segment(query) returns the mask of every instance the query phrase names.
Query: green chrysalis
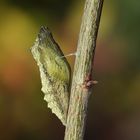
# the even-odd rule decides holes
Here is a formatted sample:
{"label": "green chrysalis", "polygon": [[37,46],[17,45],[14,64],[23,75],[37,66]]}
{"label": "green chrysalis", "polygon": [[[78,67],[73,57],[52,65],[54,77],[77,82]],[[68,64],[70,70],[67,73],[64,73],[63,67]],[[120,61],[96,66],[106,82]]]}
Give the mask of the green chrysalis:
{"label": "green chrysalis", "polygon": [[41,80],[42,84],[42,89],[41,89],[45,95],[44,98],[48,103],[48,107],[52,109],[52,112],[56,114],[59,119],[61,120],[64,125],[66,124],[66,120],[68,107],[69,96],[70,80],[71,73],[70,66],[67,61],[58,45],[53,38],[52,34],[51,33],[48,28],[42,27],[41,27],[40,31],[36,40],[33,47],[31,49],[33,56],[36,61],[40,71]]}

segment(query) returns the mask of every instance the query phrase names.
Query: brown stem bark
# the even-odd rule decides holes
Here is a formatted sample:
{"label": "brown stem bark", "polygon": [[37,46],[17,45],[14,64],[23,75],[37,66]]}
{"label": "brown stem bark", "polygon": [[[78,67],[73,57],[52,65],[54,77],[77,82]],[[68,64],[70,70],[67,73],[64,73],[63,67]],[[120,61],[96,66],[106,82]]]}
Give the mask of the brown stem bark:
{"label": "brown stem bark", "polygon": [[88,100],[90,93],[92,92],[91,87],[92,76],[93,62],[96,44],[96,42],[101,12],[102,10],[103,0],[86,0],[85,4],[84,13],[82,20],[78,43],[77,52],[75,63],[73,78],[71,92],[69,107],[68,113],[67,120],[65,135],[65,140],[83,140],[85,127],[85,121],[87,112],[87,108]]}

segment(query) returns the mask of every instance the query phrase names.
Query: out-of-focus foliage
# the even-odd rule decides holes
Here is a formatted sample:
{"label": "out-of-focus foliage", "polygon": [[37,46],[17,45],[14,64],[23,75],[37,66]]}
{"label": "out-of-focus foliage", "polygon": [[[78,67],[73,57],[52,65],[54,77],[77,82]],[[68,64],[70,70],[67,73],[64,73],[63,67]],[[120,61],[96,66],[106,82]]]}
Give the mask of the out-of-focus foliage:
{"label": "out-of-focus foliage", "polygon": [[[26,0],[21,1],[15,0],[1,0],[0,5],[0,140],[26,140],[30,139],[37,140],[63,140],[64,128],[59,120],[51,112],[47,107],[46,103],[43,99],[43,93],[40,91],[41,85],[39,77],[39,72],[30,52],[30,48],[34,41],[41,25],[49,26],[52,31],[55,38],[60,45],[65,54],[73,52],[76,50],[77,41],[84,4],[84,0],[38,0],[40,1]],[[95,58],[94,73],[94,79],[98,80],[99,84],[94,87],[94,93],[90,99],[87,126],[85,137],[85,140],[139,140],[140,136],[139,132],[140,128],[140,75],[140,46],[140,40],[139,38],[140,30],[139,26],[140,22],[140,2],[135,0],[117,0],[119,1],[109,0],[104,2],[103,10],[99,32]],[[73,69],[74,57],[68,58],[68,59]]]}

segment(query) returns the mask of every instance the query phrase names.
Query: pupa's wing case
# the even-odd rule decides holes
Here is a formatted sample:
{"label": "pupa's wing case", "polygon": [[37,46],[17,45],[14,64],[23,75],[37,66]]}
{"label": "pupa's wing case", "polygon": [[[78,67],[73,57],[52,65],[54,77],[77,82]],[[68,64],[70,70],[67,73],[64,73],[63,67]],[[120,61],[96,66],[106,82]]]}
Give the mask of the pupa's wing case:
{"label": "pupa's wing case", "polygon": [[37,64],[39,67],[42,85],[42,91],[43,91],[45,95],[44,98],[48,103],[48,107],[52,109],[52,112],[56,114],[57,116],[62,122],[65,126],[67,113],[69,96],[70,80],[70,67],[65,57],[61,57],[63,56],[63,54],[58,45],[54,40],[52,35],[48,28],[42,27],[35,42],[33,48],[32,46],[31,51],[35,60],[36,60]]}

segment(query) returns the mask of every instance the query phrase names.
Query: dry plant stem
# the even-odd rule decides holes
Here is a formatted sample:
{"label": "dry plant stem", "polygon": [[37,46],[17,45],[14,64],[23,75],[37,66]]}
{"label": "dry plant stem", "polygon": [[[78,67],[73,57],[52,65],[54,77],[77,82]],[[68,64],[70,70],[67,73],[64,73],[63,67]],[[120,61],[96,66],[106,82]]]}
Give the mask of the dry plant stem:
{"label": "dry plant stem", "polygon": [[86,0],[85,4],[84,15],[83,15],[79,38],[77,50],[77,54],[75,62],[74,72],[73,77],[70,100],[68,113],[67,120],[65,135],[65,140],[83,140],[85,127],[85,122],[87,111],[87,109],[88,99],[92,89],[87,86],[86,88],[86,83],[88,83],[88,81],[92,80],[92,74],[94,54],[96,45],[96,41],[98,30],[103,2],[103,0]]}

